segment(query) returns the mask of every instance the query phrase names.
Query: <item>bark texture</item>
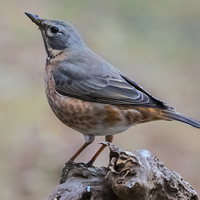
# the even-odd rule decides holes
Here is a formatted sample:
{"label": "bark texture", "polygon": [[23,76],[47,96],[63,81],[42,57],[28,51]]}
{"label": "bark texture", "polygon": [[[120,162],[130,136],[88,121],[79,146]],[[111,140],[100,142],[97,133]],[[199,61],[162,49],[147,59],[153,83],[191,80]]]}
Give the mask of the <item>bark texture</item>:
{"label": "bark texture", "polygon": [[103,144],[107,145],[110,149],[110,161],[108,167],[87,167],[87,165],[82,163],[66,163],[60,182],[60,185],[55,188],[47,199],[48,200],[198,200],[197,194],[190,184],[184,181],[180,175],[174,171],[172,172],[164,166],[164,164],[155,157],[147,150],[138,150],[131,152],[122,150],[110,143],[104,142]]}

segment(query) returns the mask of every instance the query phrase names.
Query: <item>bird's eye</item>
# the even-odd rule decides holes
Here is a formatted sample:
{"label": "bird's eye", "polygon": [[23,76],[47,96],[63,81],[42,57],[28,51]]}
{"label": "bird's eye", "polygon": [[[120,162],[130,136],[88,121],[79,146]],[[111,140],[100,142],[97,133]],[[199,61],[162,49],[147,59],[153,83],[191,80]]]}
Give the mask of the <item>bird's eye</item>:
{"label": "bird's eye", "polygon": [[54,26],[50,28],[51,32],[55,34],[55,33],[59,32],[59,28],[55,26]]}

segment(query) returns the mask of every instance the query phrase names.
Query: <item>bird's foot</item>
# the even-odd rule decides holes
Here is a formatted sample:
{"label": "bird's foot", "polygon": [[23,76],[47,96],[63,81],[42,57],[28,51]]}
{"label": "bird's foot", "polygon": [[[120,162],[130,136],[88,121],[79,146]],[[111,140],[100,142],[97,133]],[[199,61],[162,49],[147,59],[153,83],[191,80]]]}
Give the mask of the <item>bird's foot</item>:
{"label": "bird's foot", "polygon": [[92,167],[93,163],[93,161],[91,160],[87,163],[86,164],[87,167]]}

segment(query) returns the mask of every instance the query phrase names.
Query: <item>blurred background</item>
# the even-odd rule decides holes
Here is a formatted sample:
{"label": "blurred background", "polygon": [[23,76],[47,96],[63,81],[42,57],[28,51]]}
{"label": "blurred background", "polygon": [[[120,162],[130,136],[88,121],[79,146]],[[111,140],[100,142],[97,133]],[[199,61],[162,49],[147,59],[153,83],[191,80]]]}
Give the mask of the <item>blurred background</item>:
{"label": "blurred background", "polygon": [[[64,125],[55,117],[48,104],[45,96],[43,78],[46,55],[41,35],[36,26],[23,13],[28,12],[39,15],[41,18],[60,19],[67,21],[77,28],[88,46],[94,51],[130,77],[155,96],[167,102],[181,112],[200,121],[200,0],[175,0],[162,1],[104,0],[99,1],[89,0],[62,0],[58,1],[46,0],[42,1],[38,0],[33,1],[27,0],[0,0],[0,124],[0,192],[2,200],[26,200],[45,199],[60,180],[61,171],[65,163],[84,142],[84,137],[79,133],[70,129]],[[183,176],[184,180],[190,183],[199,194],[200,190],[200,130],[191,127],[177,122],[163,122],[159,121],[144,124],[133,127],[125,132],[115,136],[114,143],[125,150],[146,149],[156,156],[171,170],[175,170]],[[96,137],[95,142],[90,146],[78,157],[77,162],[87,162],[100,146],[98,142],[103,141],[105,137]],[[107,166],[109,152],[107,148],[96,161],[95,166]]]}

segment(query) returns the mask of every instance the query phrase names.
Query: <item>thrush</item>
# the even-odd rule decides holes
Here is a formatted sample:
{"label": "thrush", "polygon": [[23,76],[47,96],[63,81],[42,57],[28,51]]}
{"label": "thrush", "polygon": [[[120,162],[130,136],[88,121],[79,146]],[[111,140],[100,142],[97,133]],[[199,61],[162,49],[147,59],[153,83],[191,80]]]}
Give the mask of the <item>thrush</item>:
{"label": "thrush", "polygon": [[[109,63],[93,52],[88,48],[76,30],[68,23],[63,21],[57,20],[42,19],[35,15],[29,13],[25,13],[40,29],[43,39],[47,55],[45,71],[45,90],[48,102],[52,110],[59,120],[69,127],[83,134],[85,138],[85,142],[81,148],[70,158],[69,162],[73,162],[78,155],[90,144],[94,141],[95,136],[105,136],[105,141],[112,142],[114,134],[120,133],[137,124],[159,120],[174,120],[185,123],[194,127],[200,128],[200,122],[176,112],[174,108],[170,106],[166,103],[153,96],[134,81],[125,75]],[[92,165],[95,160],[105,147],[103,144],[101,147],[88,163],[88,165]]]}

